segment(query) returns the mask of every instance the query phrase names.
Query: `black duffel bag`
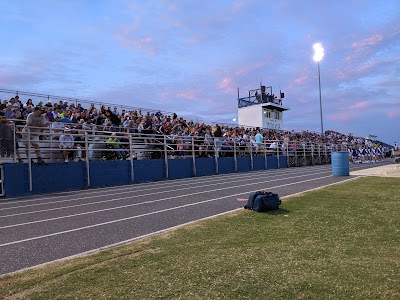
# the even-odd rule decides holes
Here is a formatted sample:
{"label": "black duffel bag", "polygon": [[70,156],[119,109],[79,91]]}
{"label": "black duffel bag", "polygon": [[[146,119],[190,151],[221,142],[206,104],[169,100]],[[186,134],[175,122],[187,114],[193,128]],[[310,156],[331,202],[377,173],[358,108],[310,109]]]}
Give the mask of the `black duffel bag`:
{"label": "black duffel bag", "polygon": [[270,192],[259,191],[255,192],[252,192],[249,197],[246,206],[243,208],[261,212],[275,210],[279,209],[279,205],[281,204],[281,201],[278,194],[272,193]]}

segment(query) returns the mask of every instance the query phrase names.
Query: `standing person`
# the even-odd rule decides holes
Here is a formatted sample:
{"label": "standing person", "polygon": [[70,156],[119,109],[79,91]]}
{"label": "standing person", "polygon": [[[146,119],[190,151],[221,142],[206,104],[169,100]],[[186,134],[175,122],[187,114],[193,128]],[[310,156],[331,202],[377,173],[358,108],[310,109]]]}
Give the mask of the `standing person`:
{"label": "standing person", "polygon": [[217,124],[216,124],[213,130],[214,139],[215,145],[216,157],[219,157],[219,154],[221,146],[221,142],[222,132],[221,127]]}
{"label": "standing person", "polygon": [[26,125],[22,131],[23,141],[25,148],[25,152],[27,157],[29,157],[28,133],[30,131],[30,139],[31,143],[35,150],[35,153],[37,157],[37,163],[41,164],[45,161],[42,159],[39,147],[39,139],[40,133],[43,129],[42,128],[48,126],[45,118],[42,114],[40,107],[35,107],[34,111],[30,113],[27,117]]}
{"label": "standing person", "polygon": [[257,131],[257,135],[256,133],[255,137],[256,153],[259,154],[259,151],[262,149],[263,141],[264,143],[263,139],[264,141],[263,135],[259,132],[261,131]]}

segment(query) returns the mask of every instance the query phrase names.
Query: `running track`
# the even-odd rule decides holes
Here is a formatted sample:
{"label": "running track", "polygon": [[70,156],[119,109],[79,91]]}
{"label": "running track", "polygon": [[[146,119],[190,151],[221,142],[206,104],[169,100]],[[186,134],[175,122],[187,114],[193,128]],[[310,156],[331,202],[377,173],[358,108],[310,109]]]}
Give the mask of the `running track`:
{"label": "running track", "polygon": [[[281,197],[350,179],[355,177],[331,177],[331,165],[305,167],[269,170],[191,178],[115,187],[52,194],[13,199],[0,202],[0,274],[5,274],[60,259],[142,238],[186,223],[220,214],[243,207],[246,202],[239,202],[237,198],[246,198],[251,191],[266,189],[278,193]],[[350,170],[356,170],[383,165],[387,163],[352,165]]]}

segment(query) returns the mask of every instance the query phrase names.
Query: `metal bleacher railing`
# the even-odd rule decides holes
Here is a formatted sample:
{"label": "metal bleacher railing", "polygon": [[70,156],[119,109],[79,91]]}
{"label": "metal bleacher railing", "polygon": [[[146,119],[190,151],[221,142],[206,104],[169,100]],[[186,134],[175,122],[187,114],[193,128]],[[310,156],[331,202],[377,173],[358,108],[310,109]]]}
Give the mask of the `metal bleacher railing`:
{"label": "metal bleacher railing", "polygon": [[[99,109],[102,107],[112,110],[115,106],[119,112],[126,111],[141,111],[143,115],[148,113],[150,114],[160,112],[164,115],[173,115],[173,112],[170,112],[152,109],[144,108],[137,107],[129,105],[123,105],[115,104],[103,101],[79,99],[79,98],[68,97],[28,92],[15,90],[3,89],[0,88],[0,97],[1,101],[9,100],[11,98],[17,96],[26,96],[22,103],[24,104],[28,98],[32,98],[36,106],[40,101],[44,105],[47,101],[51,101],[52,103],[61,101],[63,102],[67,101],[69,105],[74,104],[76,108],[80,103],[83,108],[89,108],[93,105],[95,108]],[[181,116],[185,118],[185,116]]]}
{"label": "metal bleacher railing", "polygon": [[[43,159],[49,163],[58,162],[62,160],[60,145],[60,136],[67,134],[74,138],[81,137],[80,141],[75,140],[72,151],[84,153],[82,158],[93,160],[101,159],[106,160],[121,158],[146,159],[156,159],[165,158],[165,154],[168,158],[207,157],[221,157],[275,155],[293,157],[297,160],[288,163],[289,166],[307,165],[321,163],[330,163],[322,158],[333,151],[342,150],[341,145],[295,142],[290,141],[286,144],[281,140],[265,140],[263,144],[258,144],[249,140],[245,141],[234,138],[224,137],[218,139],[211,137],[199,137],[188,135],[166,135],[155,133],[129,133],[121,127],[116,131],[107,131],[92,129],[73,128],[66,124],[61,128],[50,126],[55,123],[49,123],[49,127],[43,128],[28,127],[11,124],[4,125],[8,130],[0,129],[1,155],[3,162],[18,162],[18,156],[24,161],[29,158],[33,158],[34,153],[33,140],[34,135],[40,135],[38,145]],[[115,150],[123,150],[126,155],[106,155],[107,152],[119,152]],[[116,141],[112,141],[109,137],[115,137]],[[40,133],[32,132],[34,130],[40,130]],[[8,134],[1,133],[9,130]]]}
{"label": "metal bleacher railing", "polygon": [[[64,163],[75,161],[86,164],[88,186],[90,186],[90,161],[101,160],[130,160],[132,174],[133,172],[133,160],[164,159],[166,168],[166,178],[168,178],[168,160],[173,159],[193,159],[193,175],[196,176],[196,159],[204,157],[214,158],[217,166],[219,157],[232,157],[237,171],[238,157],[249,157],[252,171],[254,157],[264,157],[265,168],[267,168],[268,157],[273,156],[277,157],[277,167],[279,168],[280,157],[285,156],[288,167],[322,164],[330,163],[331,152],[341,150],[341,146],[324,144],[293,142],[285,142],[278,140],[265,140],[261,145],[251,141],[246,141],[228,137],[216,138],[179,135],[165,135],[154,133],[131,133],[119,128],[116,132],[95,130],[96,128],[89,129],[69,128],[69,124],[64,124],[61,129],[51,125],[55,124],[50,122],[48,127],[42,128],[27,127],[10,122],[0,124],[1,163],[13,163],[22,162],[28,164],[30,186],[32,183],[32,164],[37,162],[38,150],[45,163]],[[72,149],[60,149],[60,140],[64,141],[63,135],[71,135],[70,140],[74,140]],[[39,145],[38,149],[33,148],[35,144]]]}

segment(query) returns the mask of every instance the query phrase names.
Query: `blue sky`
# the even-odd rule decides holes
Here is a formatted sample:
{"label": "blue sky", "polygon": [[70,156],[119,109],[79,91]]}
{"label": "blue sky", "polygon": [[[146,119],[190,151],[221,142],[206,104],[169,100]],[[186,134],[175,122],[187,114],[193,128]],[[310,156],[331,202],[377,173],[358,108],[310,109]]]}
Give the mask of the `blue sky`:
{"label": "blue sky", "polygon": [[280,87],[285,94],[284,105],[291,108],[284,116],[286,129],[320,131],[318,77],[317,64],[312,60],[313,52],[312,45],[316,42],[322,43],[326,54],[320,65],[322,93],[324,128],[362,136],[374,133],[380,139],[391,144],[395,141],[400,145],[400,0],[300,1],[184,1],[120,1],[116,0],[84,1],[70,0],[56,1],[0,0],[0,29],[2,40],[0,68],[0,88],[63,96],[175,112],[182,115],[194,115],[207,122],[213,121],[231,123],[237,112],[237,86],[244,95],[248,89],[259,87],[260,81],[278,91]]}

